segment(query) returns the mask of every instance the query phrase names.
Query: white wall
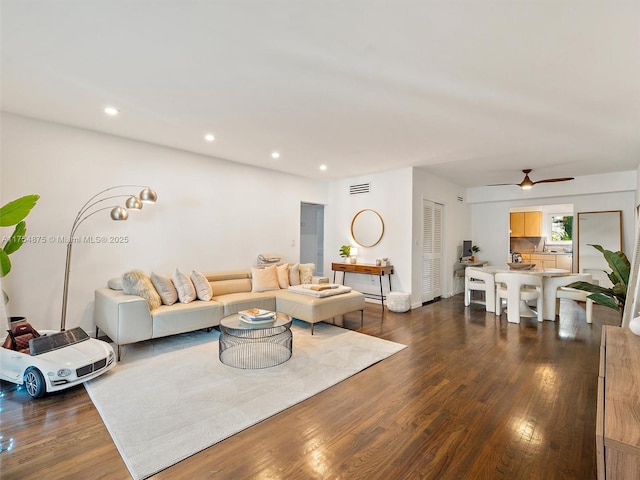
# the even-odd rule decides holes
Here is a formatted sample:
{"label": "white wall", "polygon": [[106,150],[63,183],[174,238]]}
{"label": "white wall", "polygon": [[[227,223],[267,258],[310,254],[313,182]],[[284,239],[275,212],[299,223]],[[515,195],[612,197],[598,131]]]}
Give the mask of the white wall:
{"label": "white wall", "polygon": [[[158,204],[145,206],[141,212],[132,212],[127,222],[110,222],[107,210],[87,220],[78,231],[78,235],[127,236],[127,244],[76,244],[73,251],[67,326],[80,326],[91,333],[93,328],[93,290],[132,268],[170,273],[179,268],[186,272],[246,268],[255,264],[257,255],[262,252],[277,253],[292,261],[299,260],[300,202],[327,204],[328,184],[131,140],[2,113],[2,129],[0,197],[2,204],[26,194],[37,193],[42,197],[27,219],[28,236],[67,237],[75,215],[87,199],[102,189],[118,184],[145,184],[155,189],[159,197]],[[9,314],[26,316],[39,329],[59,328],[66,246],[63,242],[49,241],[41,244],[27,244],[11,256],[14,268],[3,280],[3,288],[10,294]],[[3,228],[1,234],[8,235],[12,231]]]}
{"label": "white wall", "polygon": [[[330,183],[329,204],[325,210],[325,274],[333,278],[331,263],[343,261],[339,255],[340,245],[349,244],[358,247],[358,261],[364,263],[374,263],[377,258],[388,257],[394,266],[394,271],[391,282],[393,291],[411,291],[411,249],[412,221],[411,204],[412,168],[405,168],[397,170],[336,181]],[[384,222],[384,235],[377,245],[367,248],[356,245],[351,236],[350,229],[353,216],[362,209],[372,209],[380,214]],[[380,294],[379,278],[366,275],[347,274],[347,285],[364,292]],[[349,185],[371,182],[371,190],[369,194],[349,195]],[[388,284],[386,276],[383,282],[384,292],[388,292]],[[339,283],[342,279],[342,274],[338,272],[336,279]]]}
{"label": "white wall", "polygon": [[[448,297],[460,291],[460,284],[453,276],[454,263],[458,262],[463,240],[472,238],[468,205],[465,200],[465,188],[437,177],[420,168],[415,168],[413,183],[413,248],[412,262],[414,274],[413,276],[412,301],[414,305],[420,305],[420,301],[422,266],[422,253],[420,249],[422,232],[422,210],[423,198],[444,205],[444,238],[442,292],[442,297]],[[484,249],[478,255],[484,259]],[[478,243],[473,237],[474,245]],[[463,201],[457,200],[459,196]]]}

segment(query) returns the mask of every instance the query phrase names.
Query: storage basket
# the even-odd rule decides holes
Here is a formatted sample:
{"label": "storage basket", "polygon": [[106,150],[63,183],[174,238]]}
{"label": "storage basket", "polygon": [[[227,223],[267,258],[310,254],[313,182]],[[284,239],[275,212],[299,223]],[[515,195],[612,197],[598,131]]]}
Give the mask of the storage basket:
{"label": "storage basket", "polygon": [[402,292],[389,292],[386,298],[387,300],[387,305],[389,310],[395,312],[401,313],[410,310],[410,294]]}

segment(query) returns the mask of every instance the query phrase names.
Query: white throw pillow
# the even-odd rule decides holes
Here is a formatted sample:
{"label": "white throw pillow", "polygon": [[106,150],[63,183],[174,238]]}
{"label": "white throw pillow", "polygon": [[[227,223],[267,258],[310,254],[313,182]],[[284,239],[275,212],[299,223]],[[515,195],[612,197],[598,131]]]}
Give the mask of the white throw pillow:
{"label": "white throw pillow", "polygon": [[282,265],[276,266],[277,276],[278,282],[281,289],[287,288],[290,286],[289,277],[289,264],[284,264]]}
{"label": "white throw pillow", "polygon": [[315,270],[315,264],[311,263],[307,264],[299,264],[300,282],[302,284],[312,284],[313,275]]}
{"label": "white throw pillow", "polygon": [[123,291],[125,294],[136,295],[144,298],[147,300],[150,310],[160,307],[162,303],[160,296],[154,287],[149,277],[143,272],[139,270],[134,270],[123,274],[122,281]]}
{"label": "white throw pillow", "polygon": [[276,266],[275,265],[264,268],[251,268],[252,278],[252,292],[261,292],[275,290],[279,290],[280,288],[277,277]]}
{"label": "white throw pillow", "polygon": [[182,303],[189,303],[196,299],[196,291],[194,286],[190,278],[185,274],[178,269],[177,268],[172,278],[172,279],[177,291],[179,300]]}
{"label": "white throw pillow", "polygon": [[213,295],[212,291],[212,287],[207,279],[203,274],[199,272],[194,270],[191,275],[191,279],[193,283],[196,290],[197,298],[204,301],[210,301]]}
{"label": "white throw pillow", "polygon": [[151,273],[151,280],[153,285],[159,294],[164,305],[173,305],[178,299],[178,294],[176,289],[170,277],[166,275]]}
{"label": "white throw pillow", "polygon": [[299,264],[294,264],[289,266],[289,280],[290,286],[295,286],[300,285],[300,284]]}

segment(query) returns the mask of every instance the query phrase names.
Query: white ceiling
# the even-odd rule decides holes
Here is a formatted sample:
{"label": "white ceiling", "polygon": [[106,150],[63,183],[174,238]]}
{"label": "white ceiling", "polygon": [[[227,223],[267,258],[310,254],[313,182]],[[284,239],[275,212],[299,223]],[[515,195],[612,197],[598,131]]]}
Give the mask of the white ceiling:
{"label": "white ceiling", "polygon": [[[132,138],[216,157],[319,179],[332,179],[418,165],[464,186],[520,182],[523,168],[533,168],[532,179],[634,170],[640,162],[640,1],[592,0],[467,0],[410,1],[342,0],[1,0],[1,98],[4,111]],[[122,112],[114,119],[101,113],[106,105],[114,105]],[[202,140],[207,131],[217,135],[213,144]],[[269,156],[274,149],[282,153],[277,161]],[[328,166],[326,173],[319,170],[320,163]]]}

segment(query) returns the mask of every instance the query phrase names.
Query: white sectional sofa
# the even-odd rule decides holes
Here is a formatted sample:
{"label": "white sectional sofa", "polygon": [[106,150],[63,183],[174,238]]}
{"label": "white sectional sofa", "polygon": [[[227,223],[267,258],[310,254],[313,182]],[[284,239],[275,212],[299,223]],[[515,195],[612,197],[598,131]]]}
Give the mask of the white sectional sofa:
{"label": "white sectional sofa", "polygon": [[[319,298],[290,291],[286,288],[257,292],[253,290],[251,268],[231,271],[203,273],[211,286],[212,296],[211,300],[195,300],[185,304],[179,302],[150,309],[148,301],[141,296],[126,294],[120,288],[117,282],[109,281],[110,287],[95,289],[95,315],[96,337],[101,330],[117,344],[119,361],[121,346],[145,340],[217,326],[222,318],[248,308],[259,308],[281,312],[310,324],[312,335],[315,323],[352,312],[360,311],[361,320],[366,299],[363,294],[355,291]],[[327,281],[318,277],[314,277],[314,282]]]}

